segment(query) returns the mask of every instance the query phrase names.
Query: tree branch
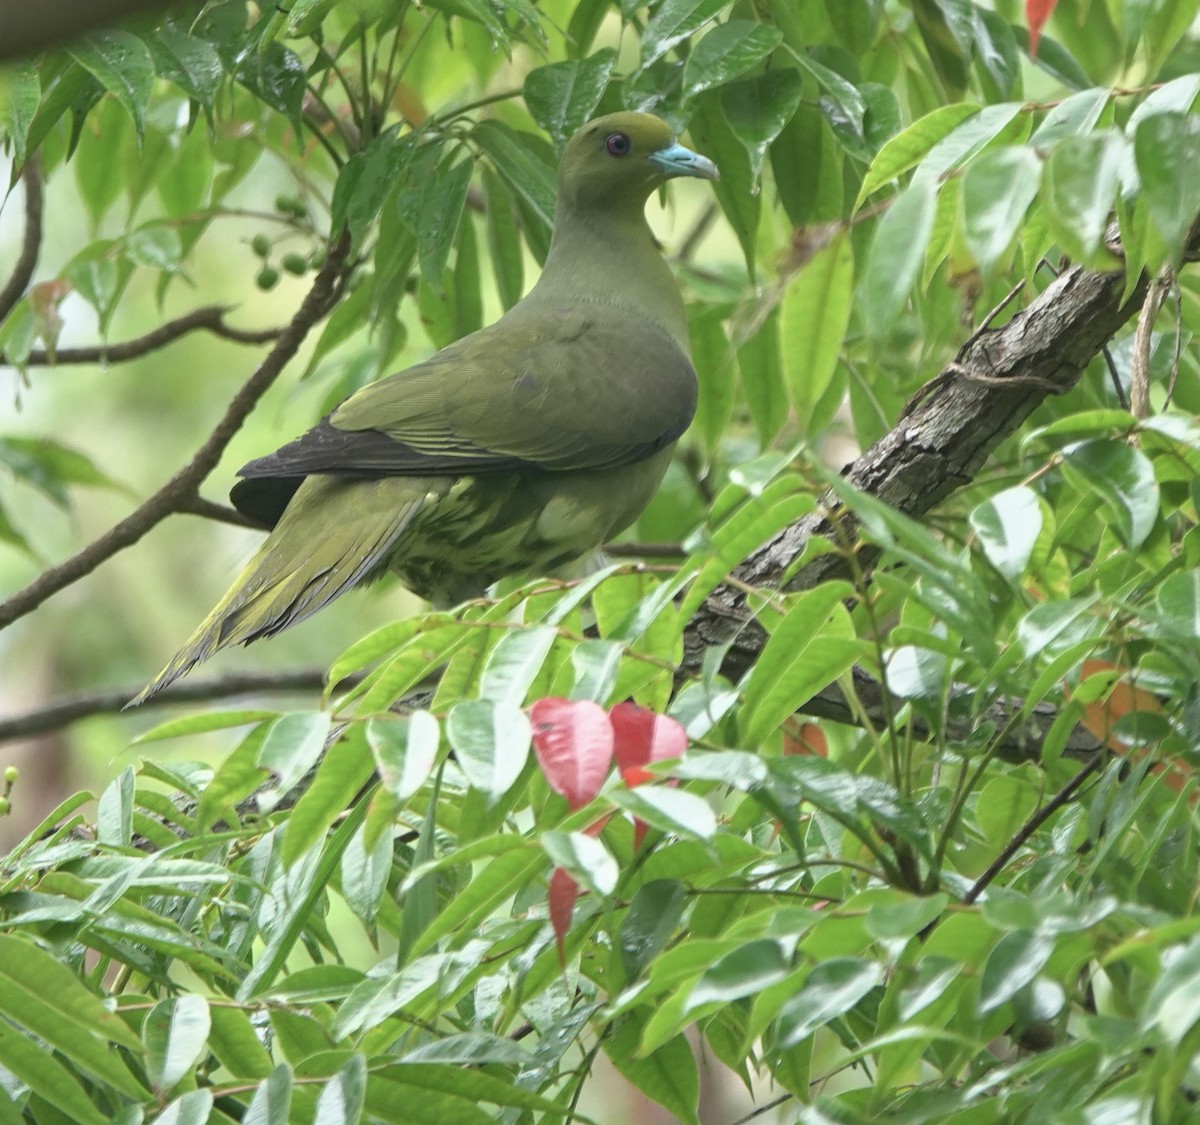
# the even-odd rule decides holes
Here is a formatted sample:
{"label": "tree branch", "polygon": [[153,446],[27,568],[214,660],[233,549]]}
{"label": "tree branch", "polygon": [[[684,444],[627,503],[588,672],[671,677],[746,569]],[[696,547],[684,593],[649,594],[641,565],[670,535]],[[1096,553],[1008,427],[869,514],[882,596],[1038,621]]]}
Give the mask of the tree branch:
{"label": "tree branch", "polygon": [[333,247],[296,314],[280,334],[275,345],[231,401],[225,413],[193,458],[172,478],[132,513],[71,558],[48,570],[0,606],[0,630],[40,606],[49,597],[82,578],[114,554],[132,545],[169,515],[188,510],[196,505],[199,484],[212,472],[228,444],[254,406],[298,350],[308,332],[337,302],[350,243],[344,235]]}
{"label": "tree branch", "polygon": [[[154,696],[144,707],[209,701],[254,693],[282,693],[320,691],[325,687],[325,673],[320,670],[300,670],[286,673],[248,673],[176,683]],[[0,743],[42,735],[65,727],[77,721],[97,715],[120,713],[140,688],[140,686],[118,690],[79,694],[62,698],[46,706],[18,715],[0,718]],[[353,681],[348,680],[341,686],[350,687]]]}
{"label": "tree branch", "polygon": [[[971,482],[998,444],[1013,433],[1049,394],[1063,394],[1074,387],[1089,362],[1138,311],[1146,294],[1147,280],[1144,274],[1127,299],[1122,298],[1125,282],[1123,272],[1102,273],[1075,265],[1064,270],[1038,297],[999,328],[983,327],[965,343],[957,358],[928,383],[894,428],[842,472],[857,488],[918,519],[959,488]],[[814,536],[833,538],[855,554],[859,568],[869,575],[880,549],[858,541],[858,521],[829,493],[816,511],[784,529],[750,555],[731,575],[737,581],[718,588],[692,619],[685,634],[685,672],[698,671],[707,647],[730,644],[725,669],[734,678],[740,677],[756,660],[766,636],[747,608],[743,586],[777,588]],[[828,579],[849,577],[843,553],[825,553],[797,568],[785,585],[788,591],[809,589]],[[1108,247],[1119,255],[1121,249],[1115,225],[1108,230]],[[1200,240],[1192,239],[1192,257]]]}
{"label": "tree branch", "polygon": [[5,319],[26,291],[32,279],[38,259],[42,240],[44,191],[40,157],[35,154],[26,161],[21,177],[24,186],[25,224],[21,251],[12,273],[0,293],[0,322]]}
{"label": "tree branch", "polygon": [[[143,356],[166,346],[192,331],[206,330],[221,338],[248,345],[263,345],[278,339],[285,329],[275,328],[256,330],[237,329],[224,323],[224,318],[230,310],[229,306],[214,305],[200,307],[174,320],[166,322],[145,335],[123,342],[90,347],[57,349],[53,354],[41,349],[31,351],[25,362],[30,366],[62,366],[78,364],[123,362]],[[8,363],[7,358],[0,352],[0,363]]]}

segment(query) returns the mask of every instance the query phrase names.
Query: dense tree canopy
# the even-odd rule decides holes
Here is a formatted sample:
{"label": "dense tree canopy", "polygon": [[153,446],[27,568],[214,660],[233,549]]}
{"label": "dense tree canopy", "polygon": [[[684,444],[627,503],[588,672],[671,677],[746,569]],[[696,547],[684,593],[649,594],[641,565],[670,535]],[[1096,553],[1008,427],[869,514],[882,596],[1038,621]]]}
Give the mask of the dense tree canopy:
{"label": "dense tree canopy", "polygon": [[[11,188],[0,217],[0,344],[13,405],[0,434],[0,623],[8,741],[56,731],[100,783],[30,820],[36,757],[6,773],[0,812],[25,824],[0,862],[0,1122],[457,1122],[655,1119],[618,1106],[628,1085],[680,1122],[1163,1122],[1192,1120],[1199,1089],[1196,756],[1200,749],[1200,363],[1190,342],[1200,319],[1200,175],[1200,0],[300,0],[282,6],[211,0],[173,8],[115,2],[70,21],[13,22],[0,82]],[[223,499],[237,466],[303,430],[349,393],[490,321],[526,292],[548,250],[557,154],[582,121],[621,107],[656,112],[722,168],[718,184],[672,184],[648,210],[686,297],[700,408],[658,497],[602,568],[586,577],[513,579],[453,612],[431,612],[393,585],[342,600],[295,633],[216,661],[136,713],[117,714],[220,594],[256,537]]]}

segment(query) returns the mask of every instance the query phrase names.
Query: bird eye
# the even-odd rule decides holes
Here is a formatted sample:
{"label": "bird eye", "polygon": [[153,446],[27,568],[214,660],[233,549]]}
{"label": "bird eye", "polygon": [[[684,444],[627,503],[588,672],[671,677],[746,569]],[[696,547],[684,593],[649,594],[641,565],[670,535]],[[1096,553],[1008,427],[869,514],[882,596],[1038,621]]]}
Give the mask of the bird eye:
{"label": "bird eye", "polygon": [[631,142],[629,137],[622,133],[615,133],[608,136],[606,140],[606,149],[609,154],[618,157],[622,157],[628,154],[631,148]]}

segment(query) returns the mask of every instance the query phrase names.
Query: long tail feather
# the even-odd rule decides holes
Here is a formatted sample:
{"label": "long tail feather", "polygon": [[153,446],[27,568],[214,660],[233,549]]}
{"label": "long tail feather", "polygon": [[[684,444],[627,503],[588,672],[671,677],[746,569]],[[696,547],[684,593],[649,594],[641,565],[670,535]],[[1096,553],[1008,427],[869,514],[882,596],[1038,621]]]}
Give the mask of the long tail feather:
{"label": "long tail feather", "polygon": [[393,479],[362,481],[316,476],[306,479],[275,528],[231,587],[173,659],[128,706],[142,703],[224,647],[271,636],[303,620],[385,566],[401,535],[432,494],[417,481]]}

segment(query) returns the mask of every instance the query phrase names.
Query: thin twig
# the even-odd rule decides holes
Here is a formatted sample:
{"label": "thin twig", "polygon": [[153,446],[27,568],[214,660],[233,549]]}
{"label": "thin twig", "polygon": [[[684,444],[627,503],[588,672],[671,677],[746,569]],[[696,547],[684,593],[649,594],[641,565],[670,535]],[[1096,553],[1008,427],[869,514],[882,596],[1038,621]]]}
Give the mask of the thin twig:
{"label": "thin twig", "polygon": [[1017,832],[993,862],[969,889],[962,902],[966,905],[974,903],[986,888],[1007,865],[1017,852],[1048,818],[1070,801],[1086,779],[1100,767],[1106,759],[1104,755],[1098,753],[1078,771],[1056,796],[1035,812]]}
{"label": "thin twig", "polygon": [[[176,683],[154,696],[143,708],[182,703],[192,704],[243,695],[266,693],[319,692],[324,689],[326,678],[323,670],[313,669],[281,673],[248,673]],[[82,693],[62,698],[49,705],[18,715],[0,718],[0,743],[43,735],[96,715],[120,713],[139,689],[140,685],[119,690]],[[338,688],[349,688],[354,684],[348,679]]]}
{"label": "thin twig", "polygon": [[[280,328],[253,330],[238,329],[224,323],[224,317],[230,310],[229,306],[214,305],[201,307],[174,320],[166,322],[145,335],[117,343],[89,347],[56,349],[53,355],[43,350],[31,351],[25,362],[28,366],[119,363],[140,357],[166,346],[192,331],[206,330],[221,338],[248,345],[262,345],[276,340],[284,330]],[[8,362],[0,352],[0,363]]]}
{"label": "thin twig", "polygon": [[265,526],[233,508],[196,496],[180,507],[180,513],[199,516],[207,519],[240,527],[263,531]]}
{"label": "thin twig", "polygon": [[225,449],[255,405],[294,356],[309,331],[337,302],[350,243],[344,235],[334,246],[299,309],[262,362],[229,403],[226,412],[188,464],[128,516],[75,555],[47,571],[0,606],[0,629],[34,610],[54,594],[81,579],[113,555],[139,541],[148,531],[171,514],[186,510],[196,500],[200,483],[213,471]]}
{"label": "thin twig", "polygon": [[6,318],[23,295],[28,287],[37,264],[42,239],[43,187],[40,157],[35,154],[27,160],[22,173],[25,203],[25,225],[21,251],[12,273],[0,293],[0,322]]}

